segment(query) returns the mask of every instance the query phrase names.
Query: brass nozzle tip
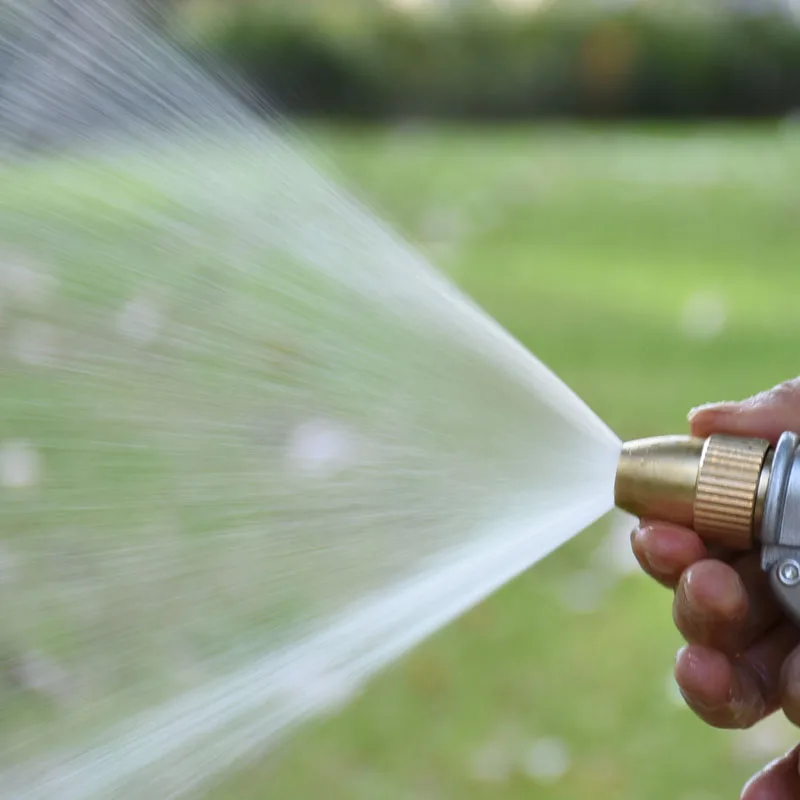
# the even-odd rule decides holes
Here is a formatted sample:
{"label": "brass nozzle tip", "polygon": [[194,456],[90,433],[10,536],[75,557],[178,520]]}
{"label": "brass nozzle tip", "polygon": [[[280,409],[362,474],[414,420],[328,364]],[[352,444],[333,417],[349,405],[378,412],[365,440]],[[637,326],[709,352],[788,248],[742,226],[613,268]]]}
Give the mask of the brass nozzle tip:
{"label": "brass nozzle tip", "polygon": [[705,440],[686,436],[665,436],[632,441],[624,444],[618,465],[615,486],[615,504],[638,517],[648,517],[690,526],[694,523],[694,502],[697,477]]}
{"label": "brass nozzle tip", "polygon": [[747,549],[752,546],[754,533],[759,524],[768,471],[770,444],[765,440],[715,435],[706,439],[684,436],[660,437],[629,442],[624,445],[618,466],[615,487],[615,501],[617,506],[637,516],[662,520],[694,528],[704,538],[738,549]]}

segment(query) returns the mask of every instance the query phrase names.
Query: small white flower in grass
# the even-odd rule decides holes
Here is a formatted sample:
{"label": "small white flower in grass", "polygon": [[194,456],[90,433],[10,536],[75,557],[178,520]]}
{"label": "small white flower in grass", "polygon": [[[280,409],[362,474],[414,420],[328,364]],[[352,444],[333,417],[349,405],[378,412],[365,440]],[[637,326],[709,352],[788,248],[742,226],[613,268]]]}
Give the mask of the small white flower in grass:
{"label": "small white flower in grass", "polygon": [[575,613],[584,614],[598,610],[604,598],[609,582],[596,570],[582,570],[567,577],[562,583],[560,590],[561,603],[566,609]]}
{"label": "small white flower in grass", "polygon": [[402,11],[418,11],[427,9],[430,4],[430,0],[389,0],[389,4],[393,7]]}
{"label": "small white flower in grass", "polygon": [[45,303],[51,295],[55,282],[53,276],[44,271],[32,258],[18,254],[6,254],[0,253],[0,296],[6,297],[11,304],[18,304],[30,307],[39,307]]}
{"label": "small white flower in grass", "polygon": [[69,688],[67,675],[63,669],[53,661],[41,653],[32,651],[23,654],[13,661],[11,667],[12,674],[21,687],[28,691],[52,697],[59,700],[67,697]]}
{"label": "small white flower in grass", "polygon": [[40,481],[41,471],[41,460],[38,453],[31,444],[25,441],[12,441],[0,443],[0,484],[5,488],[19,489],[34,486]]}
{"label": "small white flower in grass", "polygon": [[290,469],[303,474],[318,476],[328,475],[346,466],[353,459],[354,443],[350,434],[343,428],[336,424],[323,419],[312,419],[296,427],[290,436],[287,448],[287,459]]}
{"label": "small white flower in grass", "polygon": [[473,778],[478,781],[485,783],[500,784],[506,782],[510,777],[514,769],[514,753],[506,741],[494,740],[486,743],[475,751],[470,760],[470,771]]}
{"label": "small white flower in grass", "polygon": [[678,685],[672,672],[670,672],[665,682],[665,690],[668,701],[676,708],[685,709],[688,707],[681,693],[680,687]]}
{"label": "small white flower in grass", "polygon": [[530,742],[523,755],[522,764],[524,773],[531,779],[539,783],[547,784],[559,782],[569,771],[571,764],[571,758],[569,749],[563,740],[556,738],[542,738]]}
{"label": "small white flower in grass", "polygon": [[455,253],[458,244],[469,231],[469,223],[461,214],[454,210],[446,208],[430,210],[422,219],[420,225],[420,235],[423,240],[428,243],[428,247],[442,251],[446,248],[448,253]]}
{"label": "small white flower in grass", "polygon": [[138,297],[127,302],[117,316],[116,323],[118,332],[124,337],[138,345],[149,345],[156,340],[164,324],[163,315],[157,305],[146,298]]}
{"label": "small white flower in grass", "polygon": [[343,670],[332,668],[324,663],[316,663],[313,656],[308,656],[293,665],[283,673],[279,681],[285,698],[291,703],[299,702],[305,705],[313,706],[315,712],[325,714],[334,714],[346,707],[360,689],[356,676],[346,674]]}
{"label": "small white flower in grass", "polygon": [[[429,129],[429,124],[420,118],[409,117],[398,121],[394,124],[387,127],[386,132],[386,139],[391,146],[399,150],[412,150],[420,147],[420,143]],[[406,0],[406,2],[412,2],[418,5],[429,5],[430,0]]]}
{"label": "small white flower in grass", "polygon": [[699,292],[692,295],[686,300],[681,313],[681,327],[684,333],[688,338],[698,340],[709,340],[717,337],[723,332],[727,319],[726,307],[723,299],[719,294],[708,292]]}
{"label": "small white flower in grass", "polygon": [[747,730],[733,732],[733,754],[736,759],[746,759],[758,762],[769,761],[780,756],[797,742],[797,729],[781,714],[774,714],[752,728]]}
{"label": "small white flower in grass", "polygon": [[495,0],[497,5],[507,11],[528,13],[548,3],[550,0]]}
{"label": "small white flower in grass", "polygon": [[38,367],[52,365],[56,358],[58,336],[55,328],[49,324],[33,321],[24,321],[15,326],[11,334],[10,349],[13,356],[19,361],[25,364]]}
{"label": "small white flower in grass", "polygon": [[[781,122],[781,126],[784,131],[793,134],[800,132],[800,109],[793,109],[782,118]],[[792,0],[793,5],[798,5],[798,14],[795,15],[800,17],[800,4],[797,3],[797,0]]]}
{"label": "small white flower in grass", "polygon": [[621,576],[640,573],[641,569],[633,553],[630,537],[638,521],[635,517],[621,511],[615,510],[609,517],[609,533],[595,554],[595,563]]}
{"label": "small white flower in grass", "polygon": [[720,795],[700,790],[696,791],[691,791],[688,793],[680,796],[679,800],[723,800]]}
{"label": "small white flower in grass", "polygon": [[596,5],[604,9],[609,11],[628,8],[638,4],[639,0],[594,0]]}
{"label": "small white flower in grass", "polygon": [[448,262],[454,260],[459,252],[452,242],[433,242],[422,248],[427,256],[434,262]]}
{"label": "small white flower in grass", "polygon": [[13,553],[4,545],[0,544],[0,585],[7,585],[13,582],[17,573],[17,559]]}
{"label": "small white flower in grass", "polygon": [[331,670],[321,673],[317,682],[307,688],[307,693],[312,699],[319,712],[325,714],[335,714],[343,710],[357,694],[359,686],[354,677],[345,675],[342,671]]}

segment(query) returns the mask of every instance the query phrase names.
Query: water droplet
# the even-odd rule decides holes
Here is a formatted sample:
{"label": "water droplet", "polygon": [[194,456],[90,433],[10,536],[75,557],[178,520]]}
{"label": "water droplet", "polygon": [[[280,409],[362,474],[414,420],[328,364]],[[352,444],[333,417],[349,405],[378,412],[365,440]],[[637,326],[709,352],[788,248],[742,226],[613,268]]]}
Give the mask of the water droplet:
{"label": "water droplet", "polygon": [[163,315],[154,303],[142,297],[128,301],[118,315],[116,320],[117,328],[121,335],[139,345],[148,345],[155,341],[158,336],[163,325]]}
{"label": "water droplet", "polygon": [[8,441],[0,445],[0,485],[6,488],[24,488],[32,486],[38,483],[40,479],[41,467],[39,453],[26,441]]}
{"label": "water droplet", "polygon": [[542,738],[531,742],[528,747],[523,757],[523,770],[528,777],[540,783],[555,783],[569,771],[571,760],[568,748],[564,741],[557,738]]}
{"label": "water droplet", "polygon": [[689,296],[683,308],[681,318],[681,327],[687,338],[699,340],[709,340],[717,337],[723,332],[727,319],[725,303],[722,297],[715,293],[699,292]]}
{"label": "water droplet", "polygon": [[33,366],[45,366],[52,365],[56,359],[57,343],[58,339],[56,329],[49,324],[32,321],[25,321],[16,326],[11,336],[10,348],[13,355],[20,362]]}

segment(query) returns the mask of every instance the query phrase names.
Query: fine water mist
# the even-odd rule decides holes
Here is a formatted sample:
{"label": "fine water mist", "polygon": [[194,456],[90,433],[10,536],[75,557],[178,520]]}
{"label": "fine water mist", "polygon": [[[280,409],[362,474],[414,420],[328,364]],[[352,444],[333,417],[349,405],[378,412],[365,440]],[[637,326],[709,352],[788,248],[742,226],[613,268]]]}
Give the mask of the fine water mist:
{"label": "fine water mist", "polygon": [[188,792],[239,760],[254,755],[304,717],[346,701],[363,680],[610,510],[619,440],[557,378],[406,245],[305,160],[282,125],[262,119],[153,31],[124,4],[94,0],[0,0],[0,355],[4,385],[0,397],[0,699],[0,796],[17,798],[170,797]]}

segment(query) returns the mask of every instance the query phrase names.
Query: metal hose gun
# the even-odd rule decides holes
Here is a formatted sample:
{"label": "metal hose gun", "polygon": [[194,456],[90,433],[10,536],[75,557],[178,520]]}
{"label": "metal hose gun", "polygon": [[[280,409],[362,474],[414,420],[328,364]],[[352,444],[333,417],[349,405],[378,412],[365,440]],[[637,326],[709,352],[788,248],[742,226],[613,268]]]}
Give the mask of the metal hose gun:
{"label": "metal hose gun", "polygon": [[800,435],[786,431],[774,447],[766,440],[717,435],[704,439],[685,436],[670,436],[632,441],[625,444],[618,465],[615,484],[615,502],[618,507],[636,516],[676,523],[693,529],[707,542],[742,551],[761,546],[761,567],[768,573],[772,589],[790,617],[800,624]]}

